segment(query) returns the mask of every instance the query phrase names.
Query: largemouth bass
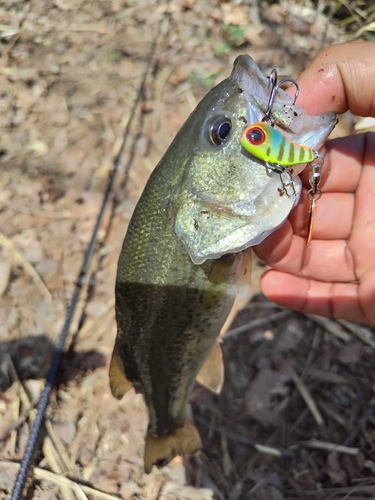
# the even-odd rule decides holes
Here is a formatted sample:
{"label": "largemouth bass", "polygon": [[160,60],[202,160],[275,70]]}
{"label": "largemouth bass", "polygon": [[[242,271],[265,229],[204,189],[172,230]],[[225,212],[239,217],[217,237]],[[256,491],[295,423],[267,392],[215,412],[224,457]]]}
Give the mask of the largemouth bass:
{"label": "largemouth bass", "polygon": [[[200,436],[188,413],[188,397],[196,378],[217,393],[222,384],[221,353],[217,338],[234,302],[241,278],[248,269],[250,246],[258,243],[283,223],[299,198],[301,186],[298,176],[293,177],[293,193],[283,193],[279,173],[267,171],[264,162],[252,156],[241,147],[239,139],[245,127],[261,120],[266,110],[270,94],[270,83],[248,55],[236,58],[231,76],[209,92],[192,113],[153,172],[136,207],[128,228],[119,259],[116,283],[116,316],[118,331],[110,367],[110,384],[113,395],[120,399],[131,386],[143,396],[147,406],[149,418],[144,457],[145,472],[149,474],[153,465],[164,466],[177,455],[191,454],[201,448]],[[277,126],[286,131],[293,142],[315,148],[322,144],[336,123],[334,114],[308,117],[283,90],[279,90],[273,108],[273,115]]]}

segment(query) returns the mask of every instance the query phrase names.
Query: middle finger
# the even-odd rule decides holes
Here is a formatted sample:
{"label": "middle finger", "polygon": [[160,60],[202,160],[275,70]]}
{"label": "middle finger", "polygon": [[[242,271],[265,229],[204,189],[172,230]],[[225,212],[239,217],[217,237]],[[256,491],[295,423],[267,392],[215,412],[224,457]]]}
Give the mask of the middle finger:
{"label": "middle finger", "polygon": [[[323,192],[322,196],[316,204],[314,219],[313,235],[314,239],[329,240],[345,240],[349,238],[352,228],[354,212],[354,205],[355,199],[354,194],[348,193],[341,193]],[[301,196],[301,199],[298,205],[291,213],[289,219],[292,225],[294,233],[306,238],[309,215],[311,205],[306,195],[308,193],[304,190]]]}

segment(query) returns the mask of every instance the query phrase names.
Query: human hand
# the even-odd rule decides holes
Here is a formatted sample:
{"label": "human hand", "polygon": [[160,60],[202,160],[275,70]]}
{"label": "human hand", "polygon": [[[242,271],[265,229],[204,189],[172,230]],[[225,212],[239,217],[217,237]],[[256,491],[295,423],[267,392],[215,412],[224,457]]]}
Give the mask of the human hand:
{"label": "human hand", "polygon": [[[287,223],[254,249],[259,257],[273,269],[264,273],[261,279],[261,289],[269,299],[280,305],[303,312],[367,323],[375,326],[375,133],[371,132],[328,141],[323,155],[325,159],[320,187],[323,195],[316,206],[313,234],[310,247],[306,250],[306,241],[309,207],[305,192],[308,188],[308,168],[301,175],[305,188],[299,204],[292,212]],[[355,115],[375,117],[375,42],[357,42],[330,46],[322,50],[298,80],[300,87],[299,105],[312,115],[329,111],[343,113],[349,109]]]}

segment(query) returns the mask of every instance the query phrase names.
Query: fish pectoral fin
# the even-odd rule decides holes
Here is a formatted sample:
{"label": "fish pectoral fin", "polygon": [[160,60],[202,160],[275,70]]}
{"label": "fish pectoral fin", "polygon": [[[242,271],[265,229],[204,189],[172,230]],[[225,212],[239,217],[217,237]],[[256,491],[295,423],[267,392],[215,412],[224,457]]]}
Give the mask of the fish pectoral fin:
{"label": "fish pectoral fin", "polygon": [[117,343],[116,341],[112,356],[109,370],[110,388],[113,396],[117,399],[121,399],[127,391],[133,387],[126,377],[124,371],[123,365],[120,357]]}
{"label": "fish pectoral fin", "polygon": [[243,272],[239,280],[239,289],[231,310],[220,332],[220,337],[224,336],[229,329],[234,319],[237,315],[237,313],[245,307],[249,301],[252,295],[251,281],[252,257],[252,251],[251,247],[243,250]]}
{"label": "fish pectoral fin", "polygon": [[203,365],[196,379],[199,383],[213,392],[219,394],[222,388],[224,380],[224,370],[223,357],[221,347],[218,340],[217,341]]}
{"label": "fish pectoral fin", "polygon": [[161,436],[155,436],[151,434],[147,434],[146,438],[144,464],[145,473],[149,474],[151,471],[154,464],[159,468],[166,466],[173,458],[179,455],[184,456],[192,454],[200,450],[202,446],[201,438],[198,431],[193,422],[186,420],[183,426],[175,431],[174,433]]}

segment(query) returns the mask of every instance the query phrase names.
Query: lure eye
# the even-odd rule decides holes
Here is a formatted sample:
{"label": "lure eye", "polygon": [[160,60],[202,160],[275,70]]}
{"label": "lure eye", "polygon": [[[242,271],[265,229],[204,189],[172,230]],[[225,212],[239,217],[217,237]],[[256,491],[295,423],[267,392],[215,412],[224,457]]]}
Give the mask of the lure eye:
{"label": "lure eye", "polygon": [[261,145],[265,140],[265,134],[263,130],[257,127],[255,127],[251,129],[246,133],[246,137],[249,142],[254,145]]}
{"label": "lure eye", "polygon": [[213,145],[219,146],[225,142],[228,138],[232,127],[231,121],[226,117],[222,117],[215,119],[211,124],[209,131],[209,138]]}

